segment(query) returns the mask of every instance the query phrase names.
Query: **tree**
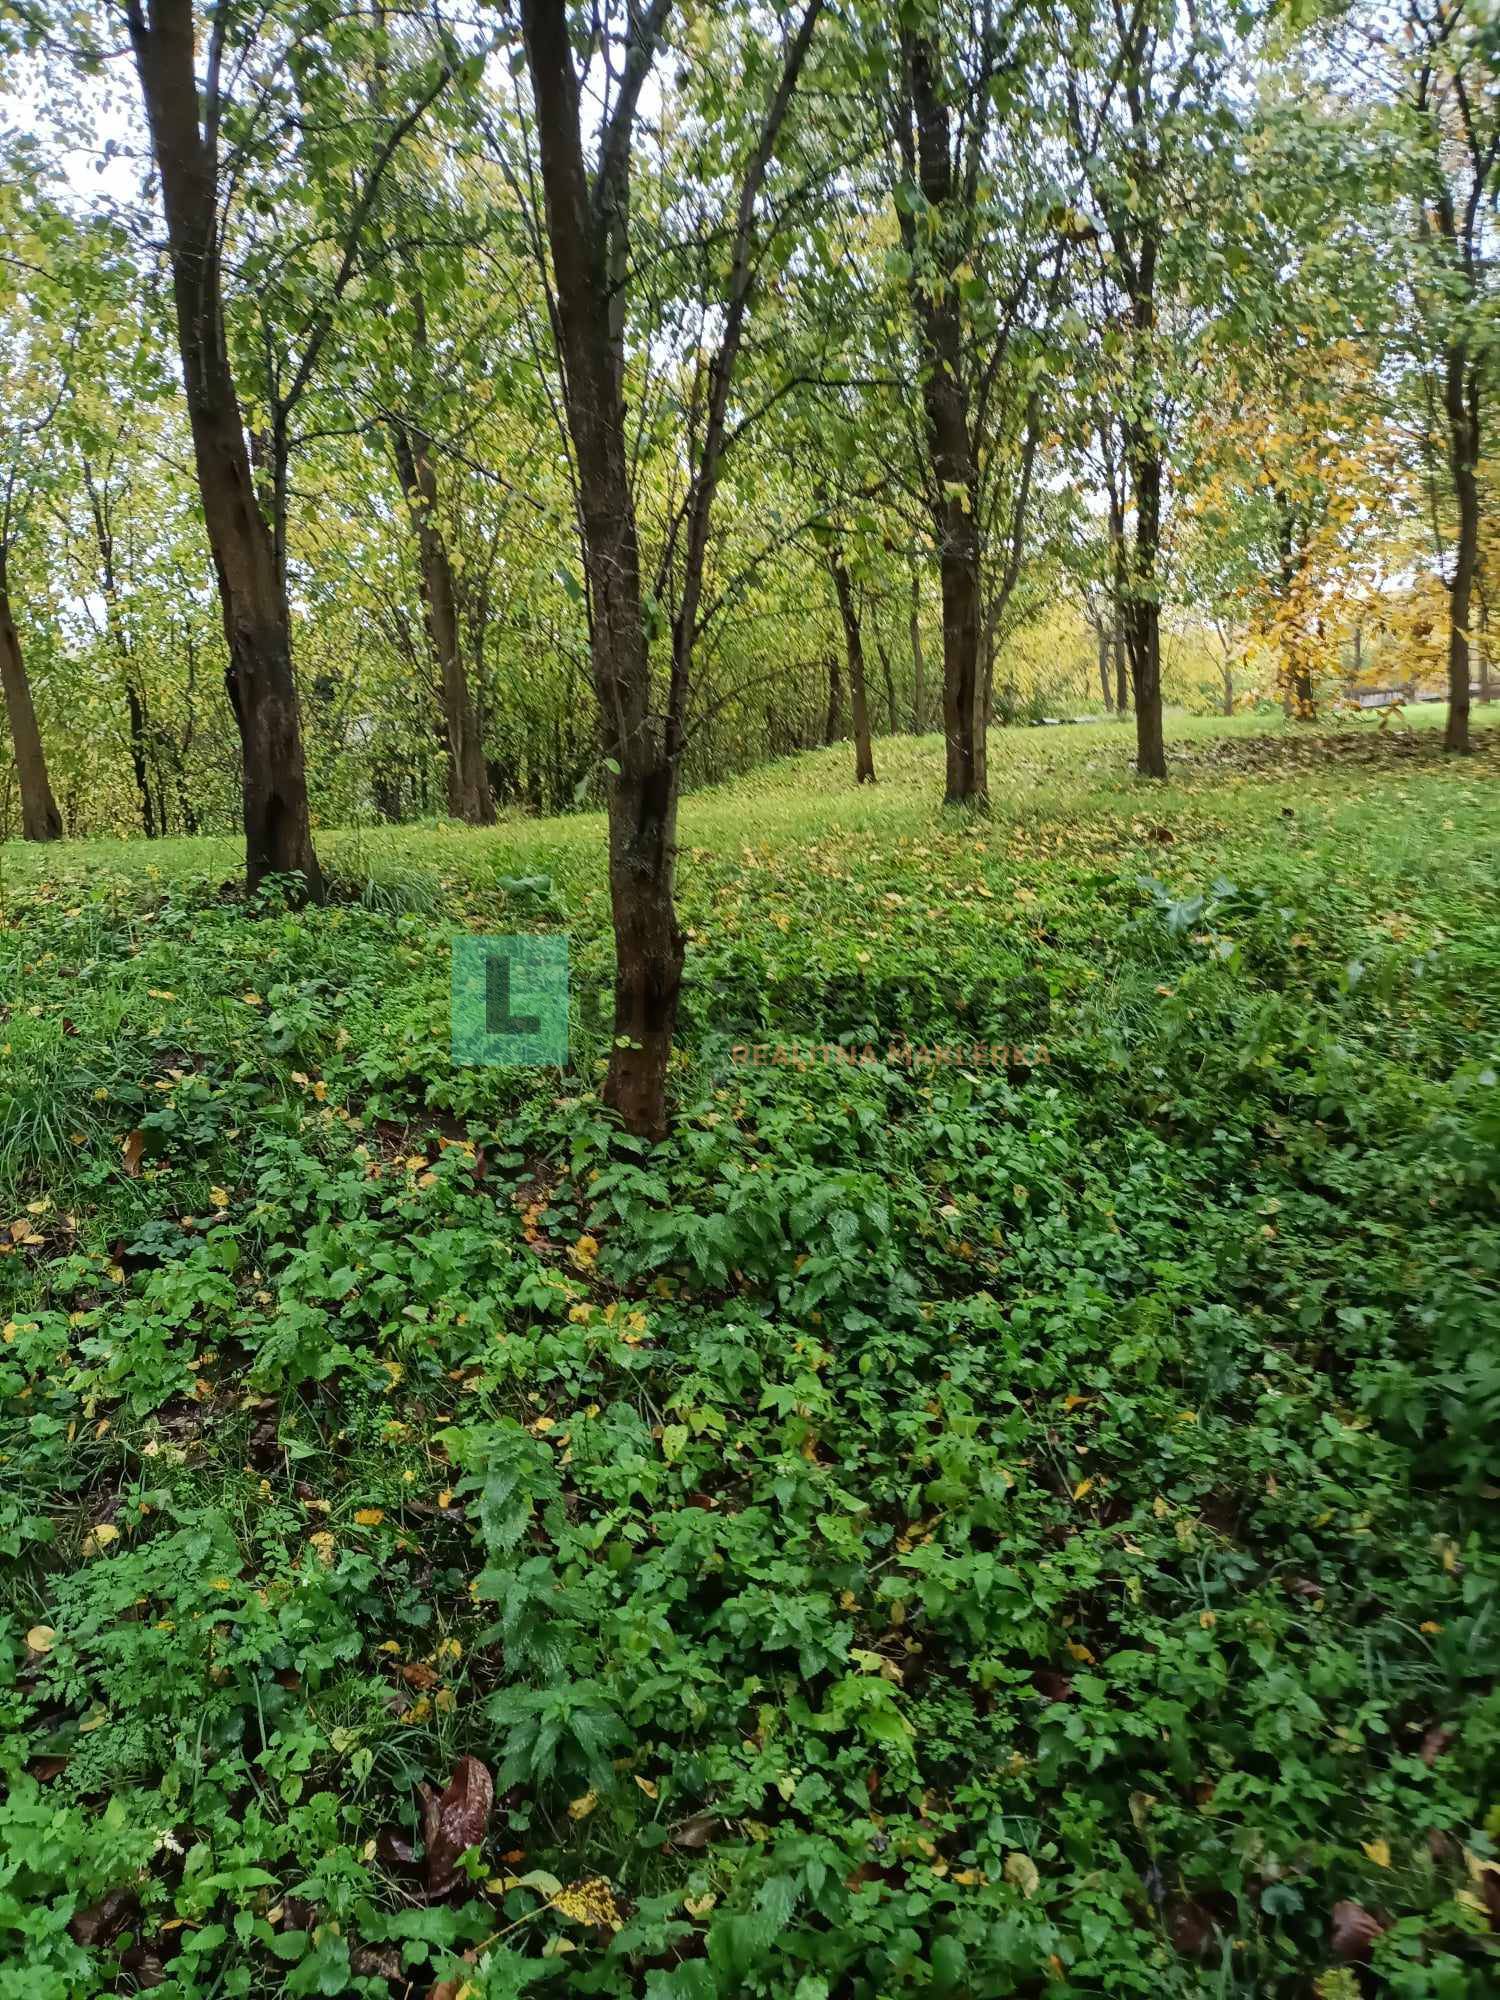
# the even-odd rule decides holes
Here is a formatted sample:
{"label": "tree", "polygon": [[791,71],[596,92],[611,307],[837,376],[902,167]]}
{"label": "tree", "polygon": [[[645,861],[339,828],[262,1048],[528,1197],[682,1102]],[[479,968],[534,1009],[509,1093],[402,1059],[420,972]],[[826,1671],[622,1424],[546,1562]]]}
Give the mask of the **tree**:
{"label": "tree", "polygon": [[874,783],[876,779],[867,693],[865,659],[860,609],[843,548],[836,531],[829,535],[825,556],[836,597],[844,639],[850,691],[851,720],[855,746],[855,772],[857,784]]}
{"label": "tree", "polygon": [[17,480],[14,466],[7,471],[0,499],[0,677],[20,792],[23,838],[44,843],[62,838],[63,824],[53,793],[30,684],[11,601],[11,550],[17,515]]}
{"label": "tree", "polygon": [[[13,248],[0,267],[0,487],[0,680],[20,794],[22,834],[29,841],[48,842],[62,838],[63,822],[55,798],[12,599],[13,562],[17,543],[34,509],[43,480],[57,414],[69,394],[83,312],[58,283],[53,263],[66,232],[54,207],[41,199],[22,200],[17,188],[0,208],[0,222],[9,223]],[[25,289],[16,283],[18,270],[26,273]]]}
{"label": "tree", "polygon": [[[886,93],[891,142],[890,190],[901,242],[891,266],[905,285],[916,336],[925,450],[922,489],[938,554],[942,609],[946,802],[981,806],[987,799],[986,734],[992,705],[995,646],[1020,566],[1038,433],[1045,341],[1060,272],[1058,235],[1047,226],[1035,168],[1037,108],[1019,86],[1032,56],[1030,17],[1020,7],[997,13],[991,0],[953,6],[931,1],[904,11]],[[877,50],[889,37],[881,17],[869,31]],[[1050,256],[1054,274],[1043,304],[1041,270]]]}
{"label": "tree", "polygon": [[[1094,247],[1097,359],[1109,382],[1120,435],[1123,488],[1110,494],[1121,564],[1122,619],[1136,712],[1136,767],[1144,777],[1166,777],[1162,708],[1161,560],[1173,427],[1190,398],[1191,344],[1202,320],[1201,291],[1224,266],[1209,238],[1211,216],[1234,198],[1224,158],[1233,146],[1235,118],[1222,90],[1238,31],[1227,10],[1177,6],[1175,0],[1081,0],[1064,20],[1063,81],[1070,148],[1080,201],[1092,211],[1077,225]],[[1206,182],[1224,175],[1216,205]],[[1132,519],[1127,546],[1124,517],[1127,499]]]}
{"label": "tree", "polygon": [[[1491,12],[1466,0],[1406,0],[1396,53],[1399,102],[1404,116],[1417,208],[1413,293],[1419,323],[1426,337],[1420,366],[1437,379],[1437,431],[1443,438],[1455,527],[1445,578],[1448,594],[1448,714],[1444,747],[1461,755],[1470,749],[1471,622],[1481,536],[1479,465],[1486,384],[1495,349],[1494,245],[1490,240],[1500,193],[1500,51]],[[1442,530],[1434,515],[1441,560]]]}
{"label": "tree", "polygon": [[176,308],[178,349],[188,403],[198,484],[220,593],[228,658],[226,688],[241,740],[247,882],[252,891],[270,873],[300,876],[308,894],[321,895],[322,877],[311,839],[299,706],[292,665],[289,611],[271,532],[257,500],[225,326],[219,205],[222,195],[221,80],[228,9],[216,13],[209,41],[203,107],[195,73],[195,29],[192,0],[127,0],[127,21],[161,185]]}
{"label": "tree", "polygon": [[721,329],[707,368],[703,402],[686,441],[692,466],[670,539],[682,549],[664,700],[658,701],[652,653],[662,614],[644,600],[635,498],[626,448],[626,332],[632,293],[629,236],[632,156],[642,90],[658,52],[671,0],[630,9],[620,40],[618,72],[609,60],[610,15],[595,11],[585,53],[619,79],[600,126],[592,170],[585,153],[581,87],[564,0],[521,0],[525,59],[531,83],[553,288],[553,330],[576,469],[579,531],[587,583],[592,673],[600,718],[601,751],[608,771],[609,874],[616,963],[614,1038],[604,1098],[634,1135],[658,1135],[666,1124],[666,1076],[674,1034],[685,944],[674,910],[677,805],[712,512],[728,432],[730,395],[756,276],[757,205],[823,2],[809,0],[785,44],[743,168],[726,233],[728,276],[721,302]]}
{"label": "tree", "polygon": [[[447,756],[449,814],[475,825],[493,824],[495,816],[480,725],[472,697],[461,638],[455,574],[439,511],[437,481],[430,438],[408,421],[396,415],[390,425],[397,468],[412,523],[417,548],[427,632],[439,674]],[[417,352],[425,358],[425,311],[418,293],[415,304],[419,333]]]}

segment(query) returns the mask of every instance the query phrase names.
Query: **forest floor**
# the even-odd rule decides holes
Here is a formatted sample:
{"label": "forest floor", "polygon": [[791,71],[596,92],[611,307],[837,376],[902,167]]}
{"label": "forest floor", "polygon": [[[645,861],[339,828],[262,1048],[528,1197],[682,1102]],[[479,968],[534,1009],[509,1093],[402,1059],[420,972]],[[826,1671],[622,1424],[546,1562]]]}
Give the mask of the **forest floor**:
{"label": "forest floor", "polygon": [[635,1994],[653,2000],[887,2000],[898,1995],[1492,1996],[1500,1987],[1500,1536],[1500,1081],[1500,727],[1455,763],[1420,710],[1412,725],[1174,722],[1170,786],[1130,777],[1128,724],[996,732],[987,820],[940,809],[941,743],[877,740],[878,786],[856,792],[845,745],[687,800],[680,891],[690,950],[673,1138],[649,1152],[613,1134],[593,1095],[608,1034],[584,1008],[567,1072],[461,1066],[450,1053],[449,944],[457,933],[566,932],[584,984],[607,969],[600,819],[322,834],[339,899],[313,912],[244,904],[230,841],[0,849],[0,1772],[0,2000],[65,2000],[150,1986],[167,1996]]}

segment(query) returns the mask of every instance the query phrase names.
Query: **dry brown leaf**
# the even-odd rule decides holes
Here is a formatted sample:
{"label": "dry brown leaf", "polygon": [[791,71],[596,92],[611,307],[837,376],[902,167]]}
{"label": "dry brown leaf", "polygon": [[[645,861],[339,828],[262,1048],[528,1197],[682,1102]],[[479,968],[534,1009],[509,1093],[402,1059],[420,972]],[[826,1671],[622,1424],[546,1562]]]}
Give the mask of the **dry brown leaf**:
{"label": "dry brown leaf", "polygon": [[475,1756],[461,1757],[448,1787],[440,1796],[425,1784],[420,1791],[426,1861],[426,1882],[429,1899],[438,1900],[450,1893],[458,1881],[460,1856],[468,1849],[482,1843],[494,1799],[493,1779],[487,1767]]}
{"label": "dry brown leaf", "polygon": [[1342,1900],[1334,1905],[1331,1918],[1330,1944],[1335,1956],[1352,1963],[1368,1963],[1374,1944],[1387,1926],[1359,1904],[1351,1900]]}

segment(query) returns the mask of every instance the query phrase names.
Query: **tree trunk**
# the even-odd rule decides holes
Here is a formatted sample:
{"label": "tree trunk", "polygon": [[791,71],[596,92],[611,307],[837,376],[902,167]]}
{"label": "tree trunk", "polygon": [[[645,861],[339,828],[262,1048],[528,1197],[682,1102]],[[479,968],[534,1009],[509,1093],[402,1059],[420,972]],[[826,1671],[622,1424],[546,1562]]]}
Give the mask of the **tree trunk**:
{"label": "tree trunk", "polygon": [[165,834],[164,818],[153,803],[147,750],[149,731],[143,694],[137,685],[128,635],[122,613],[113,556],[113,533],[107,506],[107,488],[101,492],[86,457],[81,468],[94,526],[100,565],[100,581],[106,609],[106,623],[111,645],[120,664],[126,695],[129,753],[140,803],[143,831],[147,840],[156,837],[159,825]]}
{"label": "tree trunk", "polygon": [[883,683],[885,691],[889,734],[894,735],[899,731],[898,709],[891,655],[877,623],[875,631],[876,647],[881,666]]}
{"label": "tree trunk", "polygon": [[827,662],[828,676],[828,703],[823,734],[823,747],[831,747],[840,738],[842,715],[842,688],[840,660],[837,651],[830,651]]}
{"label": "tree trunk", "polygon": [[1112,644],[1114,653],[1117,710],[1122,716],[1128,709],[1126,622],[1129,565],[1126,542],[1122,482],[1109,431],[1101,430],[1101,441],[1107,486],[1111,587],[1113,610]]}
{"label": "tree trunk", "polygon": [[324,886],[311,838],[300,718],[292,665],[289,616],[270,532],[255,497],[242,417],[226,346],[218,226],[219,172],[216,123],[206,135],[200,126],[192,0],[149,0],[149,20],[140,0],[128,0],[128,23],[161,186],[172,272],[180,357],[188,403],[198,483],[217,579],[229,658],[225,685],[240,734],[248,886],[253,890],[269,873],[301,875],[306,894],[319,898]]}
{"label": "tree trunk", "polygon": [[601,747],[613,776],[609,805],[611,901],[616,945],[615,1033],[604,1097],[633,1134],[655,1136],[666,1124],[666,1077],[675,1026],[685,945],[674,908],[677,797],[712,508],[728,429],[729,394],[756,267],[752,244],[756,202],[824,0],[807,0],[739,187],[720,342],[709,364],[702,433],[684,507],[685,535],[665,705],[654,701],[625,425],[624,389],[631,139],[640,96],[669,0],[634,10],[591,188],[583,151],[579,97],[565,0],[521,0],[521,20],[532,90],[555,298],[553,324],[577,469],[578,512],[588,590],[591,661],[601,720]]}
{"label": "tree trunk", "polygon": [[910,575],[909,637],[913,661],[913,733],[917,735],[924,733],[926,724],[925,666],[920,623],[920,576],[914,563]]}
{"label": "tree trunk", "polygon": [[495,812],[481,736],[471,696],[459,629],[454,575],[437,510],[437,481],[425,438],[398,422],[391,426],[395,456],[416,541],[426,625],[442,692],[447,768],[448,814],[473,826],[494,824]]}
{"label": "tree trunk", "polygon": [[943,610],[944,670],[944,724],[946,743],[945,803],[981,806],[987,802],[987,771],[983,708],[984,693],[979,656],[980,616],[977,536],[973,526],[973,514],[951,501],[941,508],[943,541],[940,568]]}
{"label": "tree trunk", "polygon": [[1451,345],[1445,358],[1445,410],[1448,424],[1449,454],[1458,521],[1453,573],[1450,583],[1448,671],[1449,710],[1443,747],[1451,753],[1464,754],[1470,751],[1470,635],[1471,601],[1478,556],[1479,502],[1476,475],[1479,429],[1479,392],[1477,368],[1471,366],[1466,343]]}
{"label": "tree trunk", "polygon": [[1235,693],[1232,667],[1226,662],[1222,669],[1223,690],[1222,701],[1222,712],[1226,718],[1233,716]]}
{"label": "tree trunk", "polygon": [[1153,600],[1132,604],[1129,640],[1136,719],[1136,768],[1141,775],[1162,780],[1168,775],[1165,756],[1160,673],[1160,636],[1158,607]]}
{"label": "tree trunk", "polygon": [[[580,535],[589,587],[591,669],[600,711],[600,744],[612,775],[608,802],[609,876],[616,962],[614,1035],[603,1096],[631,1133],[658,1136],[666,1124],[666,1077],[675,1026],[685,947],[674,906],[678,761],[663,719],[652,712],[650,662],[642,609],[639,546],[625,435],[621,294],[608,269],[609,229],[597,225],[582,149],[577,82],[562,0],[523,0],[523,25],[535,100],[540,163],[557,301],[557,329],[566,389],[566,410],[577,462]],[[622,187],[604,190],[606,199],[625,200]]]}
{"label": "tree trunk", "polygon": [[132,680],[127,679],[125,690],[126,696],[131,764],[140,802],[143,832],[147,839],[155,839],[157,832],[157,818],[152,799],[149,766],[146,752],[147,726],[143,703]]}
{"label": "tree trunk", "polygon": [[835,587],[844,634],[850,686],[851,712],[855,746],[856,784],[874,783],[876,779],[866,691],[865,665],[860,620],[851,582],[840,551],[835,545],[829,552],[829,565]]}
{"label": "tree trunk", "polygon": [[1114,706],[1112,694],[1110,672],[1110,635],[1108,626],[1102,622],[1097,630],[1098,671],[1103,702],[1107,713],[1112,713]]}
{"label": "tree trunk", "polygon": [[[992,726],[995,712],[994,682],[996,653],[993,621],[981,618],[981,679],[980,712],[985,733]],[[1008,724],[1015,720],[1014,686],[1008,681],[1006,686],[1003,719]]]}
{"label": "tree trunk", "polygon": [[1161,688],[1159,603],[1155,592],[1160,531],[1161,460],[1146,434],[1132,426],[1127,434],[1127,456],[1135,498],[1136,514],[1135,555],[1125,622],[1136,715],[1136,770],[1143,776],[1159,780],[1166,777]]}
{"label": "tree trunk", "polygon": [[49,842],[63,838],[63,823],[53,794],[29,682],[11,606],[4,564],[0,559],[0,679],[13,748],[22,812],[22,838],[36,842]]}
{"label": "tree trunk", "polygon": [[[982,674],[978,472],[970,434],[966,369],[958,286],[950,269],[940,290],[923,281],[914,262],[910,291],[922,349],[921,390],[931,465],[930,510],[939,551],[942,602],[946,760],[945,803],[976,806],[988,803]],[[915,126],[914,147],[906,119],[902,136],[927,205],[950,222],[954,178],[948,107],[941,96],[941,66],[935,45],[927,37],[902,30],[904,81]],[[910,216],[898,211],[909,257],[914,254],[916,233]]]}

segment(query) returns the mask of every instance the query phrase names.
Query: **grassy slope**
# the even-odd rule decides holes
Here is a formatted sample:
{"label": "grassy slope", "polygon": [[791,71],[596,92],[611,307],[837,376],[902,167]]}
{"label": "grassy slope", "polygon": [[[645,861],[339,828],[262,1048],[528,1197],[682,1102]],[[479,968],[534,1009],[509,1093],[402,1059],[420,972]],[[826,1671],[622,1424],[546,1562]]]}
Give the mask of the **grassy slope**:
{"label": "grassy slope", "polygon": [[[0,1390],[11,1673],[0,1996],[90,1993],[160,1975],[170,1993],[424,1991],[457,1951],[477,1991],[876,1997],[896,1993],[1349,1993],[1362,1955],[1402,1994],[1485,1995],[1496,1744],[1492,1432],[1497,1410],[1493,996],[1500,949],[1498,731],[1466,766],[1443,763],[1425,711],[1401,743],[1350,723],[1331,742],[1277,723],[1179,724],[1174,785],[1138,787],[1123,725],[997,735],[992,821],[966,827],[936,807],[940,744],[878,744],[881,785],[856,794],[841,751],[801,758],[684,806],[683,908],[693,939],[677,1138],[648,1161],[611,1142],[587,1089],[601,1036],[583,1023],[571,1079],[454,1069],[446,1052],[446,941],[454,929],[569,928],[579,965],[604,968],[598,819],[322,835],[324,856],[362,898],[324,912],[251,918],[218,894],[233,848],[207,841],[4,852],[7,1045],[0,1136],[10,1229]],[[444,1787],[467,1753],[499,1784],[472,1887],[431,1879],[412,1786]],[[970,1044],[975,1037],[1047,1048],[1044,1066],[736,1065],[743,1043]],[[542,871],[555,886],[539,903],[501,885]],[[599,1878],[592,1913],[565,1890]]]}

